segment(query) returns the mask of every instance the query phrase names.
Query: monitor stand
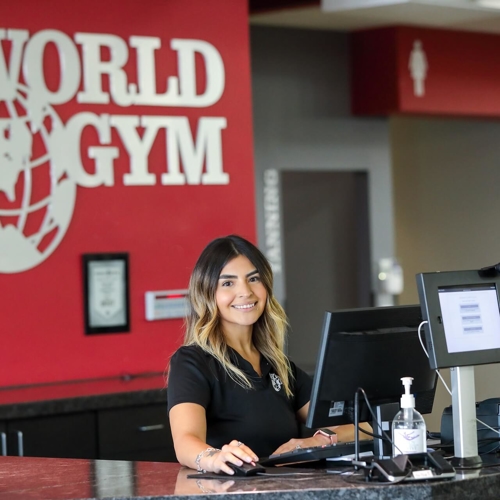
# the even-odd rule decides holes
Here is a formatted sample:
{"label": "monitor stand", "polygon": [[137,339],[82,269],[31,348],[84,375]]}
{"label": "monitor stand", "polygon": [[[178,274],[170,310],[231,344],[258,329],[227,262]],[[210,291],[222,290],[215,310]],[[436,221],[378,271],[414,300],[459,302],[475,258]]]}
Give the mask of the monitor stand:
{"label": "monitor stand", "polygon": [[467,366],[463,367],[454,367],[450,368],[452,391],[452,406],[453,426],[454,448],[454,457],[451,461],[452,465],[457,467],[478,468],[482,466],[482,460],[478,454],[475,393],[474,370],[474,366]]}

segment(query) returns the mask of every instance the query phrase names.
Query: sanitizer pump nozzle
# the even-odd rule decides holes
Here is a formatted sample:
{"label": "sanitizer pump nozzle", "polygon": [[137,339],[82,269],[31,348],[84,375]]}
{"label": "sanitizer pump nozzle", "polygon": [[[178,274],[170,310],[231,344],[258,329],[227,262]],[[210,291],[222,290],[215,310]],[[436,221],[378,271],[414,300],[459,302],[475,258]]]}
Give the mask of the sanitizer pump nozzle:
{"label": "sanitizer pump nozzle", "polygon": [[410,393],[410,388],[412,384],[413,378],[411,377],[402,377],[401,379],[406,392],[402,395],[400,404],[401,408],[415,408],[415,400],[414,395]]}

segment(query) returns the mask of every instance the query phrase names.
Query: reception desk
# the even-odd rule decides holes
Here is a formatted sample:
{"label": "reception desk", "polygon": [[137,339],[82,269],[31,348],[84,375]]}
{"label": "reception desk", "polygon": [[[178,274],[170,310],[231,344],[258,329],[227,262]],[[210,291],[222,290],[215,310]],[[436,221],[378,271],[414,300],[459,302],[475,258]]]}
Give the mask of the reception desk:
{"label": "reception desk", "polygon": [[120,460],[175,461],[175,457],[167,412],[165,380],[164,374],[126,375],[104,379],[78,381],[0,389],[0,435],[6,437],[5,447],[0,452],[12,456]]}
{"label": "reception desk", "polygon": [[294,477],[221,478],[217,479],[187,478],[195,472],[173,463],[69,459],[31,458],[25,457],[0,457],[0,500],[19,500],[36,499],[49,500],[102,499],[184,499],[217,494],[220,499],[231,500],[241,496],[248,500],[297,500],[341,498],[345,500],[411,499],[498,499],[500,490],[500,466],[456,474],[456,479],[430,482],[389,485],[377,483],[363,483],[347,473],[342,475],[307,469],[310,476]]}

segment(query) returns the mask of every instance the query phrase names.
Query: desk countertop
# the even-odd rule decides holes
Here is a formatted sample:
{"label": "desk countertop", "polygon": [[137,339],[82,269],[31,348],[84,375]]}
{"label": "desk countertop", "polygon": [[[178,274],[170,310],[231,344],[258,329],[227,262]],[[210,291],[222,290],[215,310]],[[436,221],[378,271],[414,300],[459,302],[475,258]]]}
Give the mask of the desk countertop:
{"label": "desk countertop", "polygon": [[163,374],[156,373],[135,375],[125,375],[121,377],[58,383],[8,388],[0,388],[0,419],[6,420],[10,419],[34,417],[108,408],[116,408],[121,406],[142,405],[153,403],[166,403],[166,388]]}
{"label": "desk countertop", "polygon": [[223,500],[233,500],[243,494],[246,500],[325,500],[333,497],[345,500],[416,499],[497,499],[500,491],[500,468],[489,468],[460,474],[453,480],[387,485],[358,482],[351,476],[340,476],[319,471],[317,475],[295,479],[282,477],[232,479],[228,477],[214,480],[197,478],[192,479],[186,477],[195,472],[172,463],[60,459],[15,457],[0,457],[0,500],[19,500],[132,499],[152,499],[185,500],[192,498],[197,500],[215,493]]}

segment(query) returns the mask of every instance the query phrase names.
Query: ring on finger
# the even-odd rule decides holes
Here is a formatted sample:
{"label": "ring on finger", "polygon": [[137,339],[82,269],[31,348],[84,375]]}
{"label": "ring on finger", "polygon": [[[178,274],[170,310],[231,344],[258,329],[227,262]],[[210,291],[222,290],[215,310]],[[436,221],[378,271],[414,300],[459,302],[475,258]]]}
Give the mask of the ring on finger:
{"label": "ring on finger", "polygon": [[300,444],[299,444],[297,445],[296,445],[295,449],[297,449],[297,450],[302,448]]}
{"label": "ring on finger", "polygon": [[238,447],[242,445],[243,443],[240,441],[238,441],[236,446],[238,446]]}

